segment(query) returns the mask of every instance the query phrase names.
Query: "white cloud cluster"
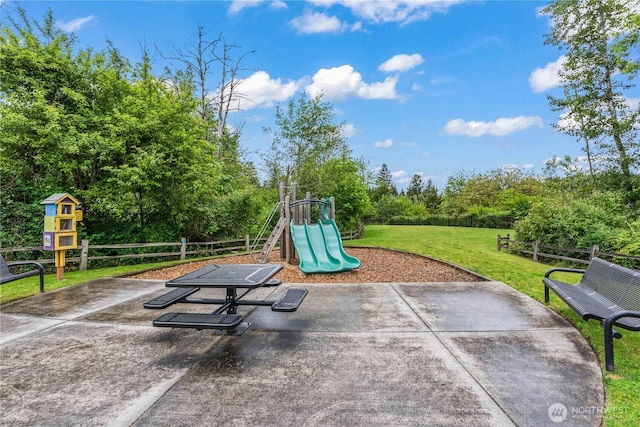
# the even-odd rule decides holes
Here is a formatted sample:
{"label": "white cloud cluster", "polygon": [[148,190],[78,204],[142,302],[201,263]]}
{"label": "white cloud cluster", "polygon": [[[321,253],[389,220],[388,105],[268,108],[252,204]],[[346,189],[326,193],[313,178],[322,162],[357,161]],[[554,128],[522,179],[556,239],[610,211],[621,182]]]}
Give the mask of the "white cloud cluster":
{"label": "white cloud cluster", "polygon": [[396,182],[401,185],[410,183],[411,179],[411,177],[407,171],[403,170],[399,170],[397,171],[392,171],[391,173],[392,179]]}
{"label": "white cloud cluster", "polygon": [[350,25],[341,21],[336,16],[331,16],[325,13],[313,12],[307,10],[303,15],[295,18],[290,21],[291,24],[296,30],[300,34],[336,33],[350,30],[354,31],[360,29],[361,25],[358,23]]}
{"label": "white cloud cluster", "polygon": [[421,55],[416,53],[411,55],[405,54],[399,54],[394,56],[388,60],[383,63],[378,67],[380,71],[387,72],[397,72],[406,71],[411,69],[425,62]]}
{"label": "white cloud cluster", "polygon": [[[359,19],[372,23],[381,23],[396,22],[403,24],[427,19],[434,13],[446,11],[452,6],[465,0],[309,0],[308,4],[318,7],[328,8],[337,5],[347,8]],[[307,10],[304,14],[290,21],[291,25],[301,34],[334,33],[349,30],[353,31],[361,29],[362,25],[359,21],[350,24],[341,20],[334,15]],[[245,9],[258,6],[267,2],[271,8],[287,8],[286,2],[279,0],[233,0],[228,10],[229,15],[235,15]]]}
{"label": "white cloud cluster", "polygon": [[307,77],[286,82],[279,78],[272,78],[266,71],[258,71],[245,79],[241,80],[238,91],[244,96],[240,101],[239,108],[244,111],[258,107],[272,107],[275,103],[285,101],[293,96],[300,90],[304,90],[312,97],[322,94],[324,101],[330,102],[339,101],[351,98],[370,99],[399,99],[396,89],[398,77],[387,77],[383,81],[368,83],[363,80],[362,75],[349,65],[318,70],[311,78]]}
{"label": "white cloud cluster", "polygon": [[82,28],[86,24],[91,22],[96,18],[92,15],[90,15],[85,17],[79,18],[67,22],[57,21],[56,24],[58,28],[65,32],[73,32],[77,31]]}
{"label": "white cloud cluster", "polygon": [[449,8],[463,0],[362,0],[358,1],[350,0],[311,0],[308,2],[317,6],[328,7],[335,5],[340,5],[349,9],[358,17],[368,22],[377,23],[397,22],[402,24],[406,24],[411,22],[428,19],[433,13],[442,12],[446,12]]}
{"label": "white cloud cluster", "polygon": [[254,7],[267,2],[272,9],[282,9],[288,7],[285,1],[277,0],[233,0],[228,10],[228,14],[232,15],[236,14],[240,12],[244,9]]}
{"label": "white cloud cluster", "polygon": [[264,71],[259,71],[243,80],[242,79],[238,87],[244,98],[240,100],[240,110],[247,110],[256,107],[269,107],[274,105],[275,103],[284,101],[290,98],[297,92],[301,85],[300,81],[283,82],[280,78],[276,79],[272,79],[268,73]]}
{"label": "white cloud cluster", "polygon": [[306,86],[305,90],[313,97],[323,93],[323,99],[329,102],[343,100],[351,97],[355,97],[365,99],[393,99],[397,97],[396,91],[397,77],[388,77],[383,82],[366,83],[362,78],[361,74],[354,69],[351,65],[345,65],[326,69],[324,68],[317,71],[312,78],[312,83]]}
{"label": "white cloud cluster", "polygon": [[354,137],[357,132],[357,131],[356,127],[352,124],[346,124],[341,127],[341,135],[346,138]]}
{"label": "white cloud cluster", "polygon": [[490,122],[476,121],[465,121],[461,119],[455,119],[448,122],[443,129],[444,133],[450,135],[462,135],[472,137],[478,137],[486,135],[504,136],[508,134],[526,129],[532,126],[543,127],[543,120],[538,116],[520,116],[513,118],[500,118],[495,121]]}
{"label": "white cloud cluster", "polygon": [[[245,110],[257,107],[267,107],[290,98],[299,90],[304,90],[311,96],[323,95],[323,99],[328,102],[340,101],[351,98],[368,99],[402,99],[397,92],[398,75],[387,77],[381,81],[365,82],[361,74],[352,66],[347,64],[330,68],[321,68],[310,77],[304,77],[295,81],[284,82],[280,79],[271,78],[265,71],[257,72],[242,81],[240,89],[244,99],[240,100],[240,109]],[[349,25],[327,11],[318,12],[318,8],[328,8],[335,5],[347,8],[357,17],[370,22],[406,22],[417,19],[436,10],[448,9],[456,1],[446,0],[377,1],[379,0],[356,1],[312,0],[307,2],[311,8],[306,8],[304,13],[290,21],[291,26],[300,34],[336,33],[359,30],[362,25],[358,22]],[[387,73],[400,73],[414,68],[423,63],[424,59],[419,53],[407,54],[402,53],[394,56],[379,65],[378,70]],[[244,9],[266,4],[273,8],[288,7],[281,0],[233,0],[228,10],[229,14],[237,14]],[[419,86],[414,85],[412,90],[418,90]]]}
{"label": "white cloud cluster", "polygon": [[559,73],[567,59],[564,55],[554,62],[548,63],[544,68],[538,68],[532,72],[529,78],[529,83],[534,93],[539,93],[561,85],[562,81]]}

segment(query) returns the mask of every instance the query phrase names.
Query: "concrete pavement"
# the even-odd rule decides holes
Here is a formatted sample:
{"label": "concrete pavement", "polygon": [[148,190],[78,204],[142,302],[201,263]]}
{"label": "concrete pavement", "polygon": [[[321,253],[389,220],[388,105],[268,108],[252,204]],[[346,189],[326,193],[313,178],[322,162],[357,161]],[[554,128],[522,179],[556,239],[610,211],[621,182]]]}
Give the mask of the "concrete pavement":
{"label": "concrete pavement", "polygon": [[[164,282],[117,278],[100,280],[31,297],[0,308],[0,424],[20,426],[202,426],[206,425],[271,426],[600,426],[604,401],[602,374],[593,350],[570,324],[539,303],[499,282],[447,283],[288,284],[255,290],[250,299],[273,298],[290,286],[306,287],[310,292],[296,313],[274,313],[267,307],[240,307],[251,327],[240,337],[217,335],[214,331],[154,328],[150,321],[168,311],[212,312],[212,308],[201,305],[176,305],[165,310],[145,310],[141,304],[165,292]],[[197,295],[220,296],[219,290],[201,290]]]}

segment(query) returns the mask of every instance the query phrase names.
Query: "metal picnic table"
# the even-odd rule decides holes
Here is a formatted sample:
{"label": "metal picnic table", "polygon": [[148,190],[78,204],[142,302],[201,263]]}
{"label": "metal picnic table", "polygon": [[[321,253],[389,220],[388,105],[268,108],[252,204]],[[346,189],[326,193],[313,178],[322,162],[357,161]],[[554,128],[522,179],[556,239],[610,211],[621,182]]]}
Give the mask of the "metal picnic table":
{"label": "metal picnic table", "polygon": [[[243,298],[253,290],[260,287],[281,285],[281,280],[271,278],[282,269],[282,265],[276,264],[213,264],[166,282],[166,286],[176,288],[144,304],[146,309],[163,309],[177,303],[220,305],[213,313],[166,313],[153,320],[153,325],[160,327],[207,329],[216,329],[225,331],[232,335],[240,335],[250,326],[237,311],[237,306],[271,306],[272,311],[289,312],[296,311],[308,292],[304,288],[289,288],[278,300],[248,300]],[[198,298],[189,296],[204,288],[226,288],[226,299],[214,298]],[[239,294],[238,289],[245,289]]]}

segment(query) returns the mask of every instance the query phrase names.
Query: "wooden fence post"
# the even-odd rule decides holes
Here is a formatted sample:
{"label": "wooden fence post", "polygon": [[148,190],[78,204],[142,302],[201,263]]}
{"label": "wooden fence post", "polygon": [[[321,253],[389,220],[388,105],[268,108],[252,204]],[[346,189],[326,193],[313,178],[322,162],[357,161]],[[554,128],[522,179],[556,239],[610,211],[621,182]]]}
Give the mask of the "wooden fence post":
{"label": "wooden fence post", "polygon": [[[497,251],[501,251],[502,246],[503,247],[508,250],[509,249],[510,235],[508,233],[506,237],[502,237],[499,233],[498,235],[497,242]],[[506,244],[502,243],[506,241]]]}
{"label": "wooden fence post", "polygon": [[186,238],[182,237],[181,241],[180,260],[185,260],[186,258]]}
{"label": "wooden fence post", "polygon": [[538,262],[538,256],[540,248],[540,242],[538,239],[535,243],[534,251],[533,256],[533,260],[534,262]]}
{"label": "wooden fence post", "polygon": [[246,234],[245,237],[245,243],[246,251],[249,252],[250,250],[250,239],[249,234]]}
{"label": "wooden fence post", "polygon": [[590,260],[591,260],[595,257],[597,257],[599,250],[599,245],[593,245],[590,252]]}
{"label": "wooden fence post", "polygon": [[79,270],[82,271],[86,271],[88,266],[88,261],[89,241],[86,239],[82,239],[81,242],[81,256]]}

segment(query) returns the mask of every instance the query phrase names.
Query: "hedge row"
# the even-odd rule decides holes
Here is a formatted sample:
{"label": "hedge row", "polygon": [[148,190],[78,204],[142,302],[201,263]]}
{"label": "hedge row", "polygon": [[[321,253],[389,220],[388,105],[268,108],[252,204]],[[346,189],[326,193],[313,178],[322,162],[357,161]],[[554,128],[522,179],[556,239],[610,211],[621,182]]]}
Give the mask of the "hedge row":
{"label": "hedge row", "polygon": [[509,229],[513,228],[515,218],[510,214],[490,214],[481,216],[475,215],[463,215],[455,216],[433,215],[417,217],[409,216],[396,216],[391,218],[388,223],[390,225],[423,225],[446,226],[472,227],[483,228],[492,228]]}

